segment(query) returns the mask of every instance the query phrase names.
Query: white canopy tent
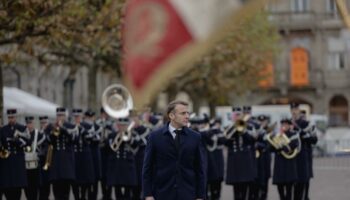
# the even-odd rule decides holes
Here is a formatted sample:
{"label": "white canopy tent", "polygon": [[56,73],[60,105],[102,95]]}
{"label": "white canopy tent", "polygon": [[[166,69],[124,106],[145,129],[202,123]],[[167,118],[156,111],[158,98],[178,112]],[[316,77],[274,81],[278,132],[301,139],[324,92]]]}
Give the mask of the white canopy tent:
{"label": "white canopy tent", "polygon": [[17,88],[11,87],[4,87],[3,89],[4,103],[4,109],[3,114],[6,115],[6,110],[9,108],[16,108],[19,116],[23,116],[30,115],[35,116],[46,115],[51,118],[54,118],[56,114],[56,108],[60,106],[58,105],[53,103],[24,91]]}

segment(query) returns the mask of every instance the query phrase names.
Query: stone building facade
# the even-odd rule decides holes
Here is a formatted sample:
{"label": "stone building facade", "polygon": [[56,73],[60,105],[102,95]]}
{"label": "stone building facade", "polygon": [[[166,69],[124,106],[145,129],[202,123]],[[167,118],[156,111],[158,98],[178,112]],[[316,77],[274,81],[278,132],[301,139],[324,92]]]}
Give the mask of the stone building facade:
{"label": "stone building facade", "polygon": [[350,79],[350,32],[344,25],[336,7],[334,0],[285,0],[283,1],[276,1],[268,6],[271,22],[276,25],[281,36],[280,47],[280,51],[276,59],[272,64],[272,76],[269,84],[254,91],[249,91],[244,97],[232,97],[233,104],[247,104],[248,101],[251,105],[277,104],[286,104],[292,101],[296,101],[300,103],[308,104],[314,114],[323,114],[328,116],[330,125],[349,125]]}

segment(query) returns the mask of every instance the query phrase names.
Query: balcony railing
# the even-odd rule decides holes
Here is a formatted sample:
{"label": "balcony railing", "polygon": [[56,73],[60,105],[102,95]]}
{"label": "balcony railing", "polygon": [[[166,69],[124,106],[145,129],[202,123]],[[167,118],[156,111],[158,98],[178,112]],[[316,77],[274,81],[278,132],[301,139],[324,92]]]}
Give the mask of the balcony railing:
{"label": "balcony railing", "polygon": [[279,29],[294,30],[312,30],[316,28],[341,28],[343,25],[342,21],[338,14],[333,12],[333,13],[329,12],[325,13],[317,13],[312,11],[304,12],[297,12],[287,11],[285,12],[270,12],[269,18],[272,23],[276,25]]}

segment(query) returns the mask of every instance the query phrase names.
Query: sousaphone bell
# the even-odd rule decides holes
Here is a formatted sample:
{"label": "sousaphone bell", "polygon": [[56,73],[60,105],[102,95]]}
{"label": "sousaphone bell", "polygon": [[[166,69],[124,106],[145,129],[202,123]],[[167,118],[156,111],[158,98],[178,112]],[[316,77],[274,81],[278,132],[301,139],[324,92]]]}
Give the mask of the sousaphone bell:
{"label": "sousaphone bell", "polygon": [[132,97],[127,89],[127,88],[120,84],[113,84],[111,85],[105,89],[102,95],[102,105],[107,114],[114,118],[121,118],[129,116],[129,111],[133,109],[133,102]]}

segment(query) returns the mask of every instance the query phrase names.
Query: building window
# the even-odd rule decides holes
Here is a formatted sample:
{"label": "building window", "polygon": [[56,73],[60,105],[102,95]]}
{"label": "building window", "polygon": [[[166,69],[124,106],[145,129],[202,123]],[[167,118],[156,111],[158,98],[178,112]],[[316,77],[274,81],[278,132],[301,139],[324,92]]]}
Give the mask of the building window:
{"label": "building window", "polygon": [[292,4],[292,10],[295,12],[305,12],[309,11],[309,0],[291,0]]}
{"label": "building window", "polygon": [[307,51],[303,48],[295,48],[291,50],[290,57],[290,82],[291,86],[305,86],[309,85],[309,56]]}
{"label": "building window", "polygon": [[330,52],[328,56],[328,68],[332,70],[341,70],[345,68],[345,60],[344,53],[342,52]]}
{"label": "building window", "polygon": [[347,99],[344,96],[340,95],[336,95],[338,96],[334,96],[330,101],[329,108],[329,125],[332,126],[347,126],[348,124],[348,103]]}
{"label": "building window", "polygon": [[271,64],[269,64],[263,68],[261,72],[261,79],[258,84],[260,87],[265,88],[272,87],[274,83],[274,72],[273,65]]}
{"label": "building window", "polygon": [[335,1],[336,0],[326,0],[327,4],[327,12],[330,13],[334,14],[337,13],[337,7]]}

